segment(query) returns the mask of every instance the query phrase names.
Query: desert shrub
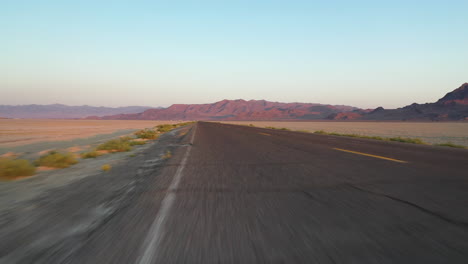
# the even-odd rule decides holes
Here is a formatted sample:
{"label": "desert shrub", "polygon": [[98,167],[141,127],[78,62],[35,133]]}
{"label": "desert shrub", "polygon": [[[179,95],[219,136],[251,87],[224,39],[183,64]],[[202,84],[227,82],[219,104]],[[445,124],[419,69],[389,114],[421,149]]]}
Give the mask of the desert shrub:
{"label": "desert shrub", "polygon": [[416,144],[427,144],[421,140],[422,139],[416,138],[408,138],[398,137],[394,137],[392,138],[388,138],[389,141],[393,141],[400,142]]}
{"label": "desert shrub", "polygon": [[108,141],[98,146],[97,146],[96,150],[105,150],[113,152],[124,152],[129,151],[131,150],[131,146],[128,140],[126,140],[119,138],[121,139],[116,139]]}
{"label": "desert shrub", "polygon": [[292,130],[284,127],[282,128],[279,129],[281,130],[290,131]]}
{"label": "desert shrub", "polygon": [[264,128],[271,129],[278,129],[276,127],[268,126]]}
{"label": "desert shrub", "polygon": [[448,142],[444,143],[436,144],[436,146],[442,146],[456,148],[466,148],[466,147],[462,145],[458,145],[451,142]]}
{"label": "desert shrub", "polygon": [[169,124],[163,124],[155,126],[155,129],[160,133],[165,133],[170,131],[176,128],[188,125],[196,122],[183,122],[185,123]]}
{"label": "desert shrub", "polygon": [[341,136],[357,138],[373,139],[376,140],[387,140],[389,139],[377,136],[370,136],[355,134],[349,134],[331,133],[325,133],[329,135]]}
{"label": "desert shrub", "polygon": [[145,129],[138,131],[133,134],[135,134],[137,138],[148,139],[156,139],[158,135],[157,131],[149,129]]}
{"label": "desert shrub", "polygon": [[314,134],[329,134],[323,130],[317,130],[319,131],[315,131]]}
{"label": "desert shrub", "polygon": [[102,155],[103,154],[96,151],[91,151],[89,152],[81,153],[81,158],[86,159],[91,158],[95,158]]}
{"label": "desert shrub", "polygon": [[35,174],[36,169],[28,160],[20,159],[12,159],[0,158],[0,178],[7,179],[13,179],[17,177],[27,176],[31,176]]}
{"label": "desert shrub", "polygon": [[164,154],[162,158],[164,159],[168,159],[172,157],[172,155],[171,151],[166,151],[165,156]]}
{"label": "desert shrub", "polygon": [[156,126],[158,132],[159,131],[160,133],[164,133],[168,132],[173,129],[177,127],[177,125],[165,124],[160,125]]}
{"label": "desert shrub", "polygon": [[194,121],[189,122],[180,123],[177,125],[184,126],[195,123],[197,122]]}
{"label": "desert shrub", "polygon": [[368,136],[356,134],[345,134],[333,132],[327,132],[323,130],[319,130],[314,132],[314,134],[328,135],[339,136],[351,137],[358,138],[372,139],[376,140],[389,141],[402,142],[406,143],[419,144],[426,144],[425,142],[418,138],[410,138],[396,137],[388,138],[376,136]]}
{"label": "desert shrub", "polygon": [[72,153],[61,153],[53,151],[49,152],[49,153],[42,156],[37,160],[35,162],[36,165],[57,168],[66,168],[74,164],[78,163],[78,162],[75,157]]}
{"label": "desert shrub", "polygon": [[369,139],[380,140],[387,140],[385,138],[378,136],[367,136],[365,137]]}
{"label": "desert shrub", "polygon": [[104,171],[109,171],[111,169],[111,165],[107,164],[103,164],[105,165],[102,165],[101,169]]}
{"label": "desert shrub", "polygon": [[183,122],[185,123],[181,123],[173,124],[174,127],[180,127],[185,126],[196,122]]}
{"label": "desert shrub", "polygon": [[254,127],[256,126],[252,124],[250,124],[247,126]]}
{"label": "desert shrub", "polygon": [[141,145],[143,145],[147,143],[144,141],[129,141],[130,146]]}

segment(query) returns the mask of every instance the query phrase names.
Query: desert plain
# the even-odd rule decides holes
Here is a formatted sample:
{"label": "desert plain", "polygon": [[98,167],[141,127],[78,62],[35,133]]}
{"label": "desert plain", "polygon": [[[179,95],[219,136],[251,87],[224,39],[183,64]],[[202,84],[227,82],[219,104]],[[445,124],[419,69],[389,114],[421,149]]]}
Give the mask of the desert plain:
{"label": "desert plain", "polygon": [[0,147],[18,146],[43,141],[50,141],[67,140],[90,137],[95,135],[113,133],[120,130],[132,130],[155,126],[161,124],[176,123],[172,121],[152,121],[130,120],[64,120],[42,119],[0,119]]}
{"label": "desert plain", "polygon": [[459,145],[468,146],[468,122],[336,122],[318,121],[310,122],[256,121],[234,121],[230,122],[222,122],[232,124],[247,125],[251,124],[258,127],[268,127],[287,128],[292,130],[312,132],[322,130],[329,132],[352,134],[356,134],[368,136],[393,137],[399,137],[418,138],[430,144],[438,144],[450,142]]}
{"label": "desert plain", "polygon": [[168,124],[177,123],[177,121],[151,121],[129,120],[69,120],[39,119],[0,119],[0,155],[11,152],[15,153],[36,152],[51,149],[59,149],[74,148],[78,150],[84,149],[85,146],[134,132],[139,129],[150,128],[160,124]]}
{"label": "desert plain", "polygon": [[[0,155],[11,152],[17,153],[36,152],[51,149],[60,149],[75,148],[75,150],[84,149],[88,145],[132,133],[138,129],[149,128],[162,124],[176,123],[180,121],[105,120],[76,120],[0,119]],[[418,138],[430,144],[436,144],[449,142],[460,145],[468,146],[468,122],[331,122],[315,121],[311,122],[255,121],[231,121],[226,123],[244,125],[252,124],[258,127],[268,127],[287,128],[292,130],[313,132],[319,130],[323,130],[327,132],[346,133],[371,136],[392,137],[399,136],[403,137]]]}

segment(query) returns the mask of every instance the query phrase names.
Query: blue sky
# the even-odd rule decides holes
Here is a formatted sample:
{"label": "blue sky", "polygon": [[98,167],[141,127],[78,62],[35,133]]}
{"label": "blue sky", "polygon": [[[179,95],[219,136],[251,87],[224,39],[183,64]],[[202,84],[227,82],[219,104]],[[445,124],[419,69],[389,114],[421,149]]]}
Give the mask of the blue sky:
{"label": "blue sky", "polygon": [[61,103],[76,105],[84,104],[110,106],[136,105],[165,106],[175,103],[207,103],[225,99],[262,99],[287,102],[310,102],[351,105],[366,108],[381,106],[388,108],[400,107],[415,102],[422,103],[434,101],[468,80],[468,1],[302,1],[297,0],[279,1],[116,1],[47,1],[0,0],[0,87],[1,91],[0,104]]}

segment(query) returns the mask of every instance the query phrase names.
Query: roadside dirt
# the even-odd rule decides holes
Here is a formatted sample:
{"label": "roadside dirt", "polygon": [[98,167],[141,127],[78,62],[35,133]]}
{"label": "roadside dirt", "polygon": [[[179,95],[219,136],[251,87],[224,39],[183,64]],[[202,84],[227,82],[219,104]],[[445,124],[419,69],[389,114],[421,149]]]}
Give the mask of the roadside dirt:
{"label": "roadside dirt", "polygon": [[[63,263],[68,257],[85,243],[87,237],[121,209],[130,203],[132,197],[138,194],[138,189],[145,188],[145,178],[156,175],[159,168],[168,160],[161,158],[183,139],[179,132],[190,129],[190,127],[183,127],[162,135],[158,140],[137,147],[132,152],[109,154],[93,159],[83,160],[79,163],[68,168],[59,170],[43,171],[36,176],[22,179],[12,182],[0,182],[0,253],[0,263]],[[100,168],[105,164],[110,164],[112,169],[104,173]],[[151,162],[151,167],[146,166],[148,158]]]}

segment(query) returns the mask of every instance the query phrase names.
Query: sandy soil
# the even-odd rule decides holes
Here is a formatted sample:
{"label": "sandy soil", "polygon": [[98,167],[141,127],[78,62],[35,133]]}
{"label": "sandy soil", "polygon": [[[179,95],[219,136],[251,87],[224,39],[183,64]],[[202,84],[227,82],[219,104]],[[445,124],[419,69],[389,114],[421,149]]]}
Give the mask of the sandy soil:
{"label": "sandy soil", "polygon": [[245,125],[252,124],[259,127],[265,127],[269,126],[281,128],[283,127],[295,130],[306,130],[312,132],[319,130],[323,130],[328,132],[347,133],[374,136],[390,137],[399,136],[404,137],[419,138],[428,143],[434,144],[441,143],[450,142],[461,145],[468,146],[468,123],[460,123],[432,122],[428,123],[416,122],[331,122],[283,122],[261,121],[235,121],[223,123],[240,124]]}
{"label": "sandy soil", "polygon": [[27,119],[0,119],[0,148],[12,147],[45,141],[53,141],[70,140],[78,138],[85,138],[100,134],[112,133],[121,130],[139,129],[151,127],[160,124],[177,123],[177,121],[150,121],[128,120],[49,120]]}

